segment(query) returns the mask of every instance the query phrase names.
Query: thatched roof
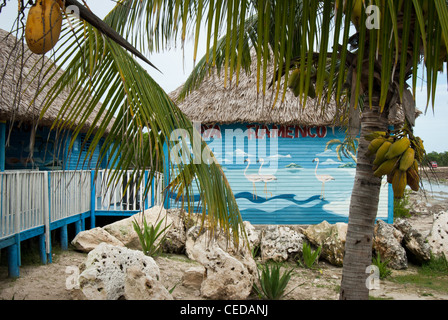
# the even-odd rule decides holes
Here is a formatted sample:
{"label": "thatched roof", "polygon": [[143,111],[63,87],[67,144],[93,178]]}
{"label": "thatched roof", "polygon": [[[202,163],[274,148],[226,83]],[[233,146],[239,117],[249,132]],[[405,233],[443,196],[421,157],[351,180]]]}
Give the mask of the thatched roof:
{"label": "thatched roof", "polygon": [[[52,62],[47,58],[33,53],[27,49],[26,42],[23,47],[21,42],[12,34],[0,29],[0,120],[12,121],[23,123],[38,124],[44,126],[51,126],[56,118],[61,107],[68,95],[67,90],[60,93],[44,115],[42,119],[39,118],[44,103],[44,99],[50,87],[48,87],[36,97],[36,93],[43,85],[47,79],[42,79],[45,72],[51,66]],[[95,111],[90,116],[83,130],[88,130],[91,126],[95,117],[98,113],[100,106],[99,104]],[[43,66],[37,68],[34,66]],[[72,125],[78,125],[77,122]],[[21,78],[21,86],[19,80]],[[53,79],[53,83],[57,80]]]}
{"label": "thatched roof", "polygon": [[[288,88],[284,102],[281,101],[283,91],[281,89],[276,106],[272,108],[275,95],[275,87],[270,89],[264,97],[261,91],[257,93],[256,59],[252,59],[253,63],[251,67],[252,73],[248,75],[245,71],[241,71],[238,85],[234,84],[237,76],[233,75],[233,84],[224,87],[224,72],[208,76],[196,90],[192,92],[183,100],[178,99],[182,86],[170,93],[171,98],[177,103],[179,107],[190,120],[208,124],[256,123],[264,124],[322,126],[341,125],[335,119],[336,109],[334,100],[324,109],[309,97],[304,109],[299,100]],[[391,124],[402,123],[405,115],[399,110],[394,110]],[[272,79],[273,69],[268,67],[267,80]]]}

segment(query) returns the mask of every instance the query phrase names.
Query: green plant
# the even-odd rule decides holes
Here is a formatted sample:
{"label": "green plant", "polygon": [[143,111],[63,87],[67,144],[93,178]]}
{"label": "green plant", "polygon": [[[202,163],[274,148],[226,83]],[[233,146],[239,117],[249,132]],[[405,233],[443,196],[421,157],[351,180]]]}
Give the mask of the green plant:
{"label": "green plant", "polygon": [[281,266],[276,263],[267,263],[264,265],[259,265],[259,269],[261,269],[261,276],[258,269],[258,279],[260,284],[259,288],[254,282],[253,288],[256,293],[260,299],[277,300],[286,295],[290,293],[292,290],[285,295],[285,289],[287,285],[291,278],[291,274],[293,269],[287,271],[281,272]]}
{"label": "green plant", "polygon": [[145,254],[149,256],[154,256],[158,255],[161,251],[163,243],[165,240],[165,232],[172,224],[167,225],[162,229],[163,218],[157,223],[155,228],[153,224],[148,224],[144,215],[143,216],[143,229],[137,221],[133,221],[133,225],[134,229],[138,235],[142,249]]}
{"label": "green plant", "polygon": [[448,273],[448,261],[444,253],[442,251],[442,255],[438,256],[434,256],[431,252],[431,257],[429,261],[423,263],[422,265],[421,272],[422,274],[433,275],[437,274],[440,275],[447,275]]}
{"label": "green plant", "polygon": [[391,270],[388,268],[389,260],[382,261],[381,257],[379,252],[377,252],[377,256],[372,258],[372,261],[373,265],[377,266],[379,270],[379,273],[380,279],[384,279],[390,275],[391,274]]}
{"label": "green plant", "polygon": [[312,250],[310,243],[304,242],[303,245],[302,255],[297,261],[299,265],[305,268],[311,269],[314,265],[318,263],[318,260],[320,256],[321,250],[321,246],[319,246],[316,250]]}
{"label": "green plant", "polygon": [[260,247],[258,246],[253,246],[251,249],[251,253],[253,258],[255,259],[258,255],[259,256],[260,251]]}
{"label": "green plant", "polygon": [[408,190],[405,190],[403,198],[399,199],[394,199],[394,209],[393,207],[394,212],[393,214],[394,218],[404,218],[409,217],[411,216],[410,211],[408,207],[409,203],[409,198],[410,190],[406,189]]}

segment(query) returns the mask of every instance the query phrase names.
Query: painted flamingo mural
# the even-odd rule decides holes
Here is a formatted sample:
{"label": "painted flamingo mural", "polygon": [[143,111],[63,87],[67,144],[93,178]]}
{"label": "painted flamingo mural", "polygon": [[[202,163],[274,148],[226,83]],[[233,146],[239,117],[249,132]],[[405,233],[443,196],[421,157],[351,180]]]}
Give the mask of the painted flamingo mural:
{"label": "painted flamingo mural", "polygon": [[244,171],[244,175],[248,181],[249,180],[253,185],[253,198],[256,199],[257,197],[257,195],[255,183],[258,182],[262,181],[262,180],[259,174],[247,174],[247,171],[251,163],[250,158],[246,159],[243,161],[248,163],[247,166]]}
{"label": "painted flamingo mural", "polygon": [[313,162],[316,162],[315,173],[315,175],[318,180],[322,182],[321,197],[321,199],[325,199],[325,183],[336,179],[330,175],[324,174],[317,175],[317,171],[319,163],[319,158],[315,158],[314,160],[313,158]]}
{"label": "painted flamingo mural", "polygon": [[[261,164],[258,173],[261,178],[261,179],[265,184],[264,189],[265,195],[266,193],[266,198],[268,198],[268,194],[267,183],[273,181],[277,180],[277,177],[271,174],[262,174],[262,167],[264,163],[264,159],[260,157],[259,161]],[[269,193],[272,198],[272,194],[270,191]]]}

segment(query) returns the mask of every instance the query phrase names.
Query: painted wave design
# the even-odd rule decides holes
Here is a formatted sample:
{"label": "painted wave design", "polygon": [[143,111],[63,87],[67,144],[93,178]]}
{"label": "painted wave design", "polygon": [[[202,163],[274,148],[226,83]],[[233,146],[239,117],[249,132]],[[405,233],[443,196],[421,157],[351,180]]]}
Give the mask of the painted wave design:
{"label": "painted wave design", "polygon": [[[268,203],[269,201],[282,200],[282,207],[278,207],[272,211],[267,211],[263,210],[263,206],[251,207],[244,206],[239,209],[243,217],[243,218],[260,223],[267,223],[267,221],[277,221],[277,223],[304,223],[307,221],[313,221],[313,223],[319,223],[323,220],[338,222],[348,220],[348,216],[338,214],[323,207],[331,203],[327,200],[321,199],[319,195],[315,195],[303,200],[297,200],[295,194],[284,194],[275,196],[268,198],[258,196],[255,200],[251,192],[241,192],[235,195],[235,199],[245,199],[245,200],[255,204],[259,204]],[[290,204],[285,206],[285,202]],[[319,211],[318,215],[314,214]]]}
{"label": "painted wave design", "polygon": [[285,207],[272,212],[267,212],[257,208],[251,208],[240,210],[243,220],[248,220],[255,224],[318,224],[325,220],[330,223],[343,222],[348,223],[348,216],[343,216],[328,210],[323,210],[319,205],[315,206],[321,209],[318,214],[312,214],[308,208],[302,208],[292,204],[291,206]]}
{"label": "painted wave design", "polygon": [[253,193],[247,192],[242,192],[235,194],[235,198],[238,199],[244,199],[248,200],[253,203],[257,204],[261,204],[278,199],[285,200],[289,201],[297,205],[302,205],[307,204],[313,201],[319,200],[321,201],[320,205],[324,206],[322,205],[329,203],[328,201],[320,199],[319,195],[312,196],[307,199],[303,200],[296,200],[295,198],[296,194],[284,194],[271,197],[268,198],[264,197],[258,196],[255,198]]}

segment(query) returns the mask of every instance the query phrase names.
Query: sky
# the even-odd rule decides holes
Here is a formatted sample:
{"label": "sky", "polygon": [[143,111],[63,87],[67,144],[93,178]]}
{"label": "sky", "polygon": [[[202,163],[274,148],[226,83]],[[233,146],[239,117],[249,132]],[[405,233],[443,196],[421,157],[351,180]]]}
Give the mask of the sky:
{"label": "sky", "polygon": [[[423,139],[427,152],[443,152],[448,151],[448,90],[447,71],[445,70],[443,74],[439,74],[439,78],[434,111],[433,110],[431,104],[426,111],[426,86],[425,81],[419,78],[418,83],[418,88],[416,94],[416,105],[419,110],[423,112],[417,119],[414,134],[421,137]],[[186,41],[185,48],[177,47],[165,52],[147,55],[147,57],[162,73],[148,66],[147,70],[150,76],[168,93],[176,89],[183,84],[188,77],[194,66],[193,59],[193,41]],[[0,15],[0,28],[8,31],[10,31],[17,13],[17,7],[14,1],[9,1]],[[111,0],[85,0],[90,8],[98,17],[102,18],[115,6],[115,1]],[[200,41],[198,49],[198,61],[205,53],[205,41]]]}

